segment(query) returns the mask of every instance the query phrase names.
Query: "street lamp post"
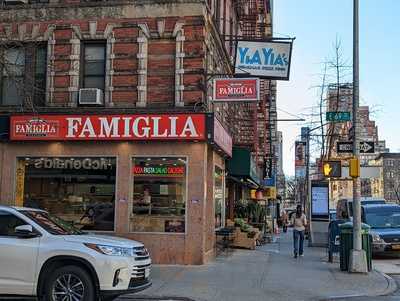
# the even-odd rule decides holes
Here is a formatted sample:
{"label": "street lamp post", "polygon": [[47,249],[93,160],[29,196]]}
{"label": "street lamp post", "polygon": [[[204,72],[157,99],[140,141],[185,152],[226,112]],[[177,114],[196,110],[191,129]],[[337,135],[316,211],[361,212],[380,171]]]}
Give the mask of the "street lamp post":
{"label": "street lamp post", "polygon": [[[353,180],[353,249],[351,250],[349,266],[349,272],[358,273],[364,273],[368,272],[367,265],[366,252],[362,248],[361,217],[360,186],[360,181],[359,177],[354,177]],[[353,150],[354,158],[359,158],[359,121],[358,117],[359,99],[359,0],[353,0],[353,109],[353,130],[354,134],[353,143]]]}

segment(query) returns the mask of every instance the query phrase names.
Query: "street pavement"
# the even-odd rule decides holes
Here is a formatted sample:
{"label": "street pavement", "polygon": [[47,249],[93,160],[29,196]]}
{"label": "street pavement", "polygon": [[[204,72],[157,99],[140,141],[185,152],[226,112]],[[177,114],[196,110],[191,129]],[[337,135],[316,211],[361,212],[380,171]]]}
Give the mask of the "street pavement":
{"label": "street pavement", "polygon": [[396,291],[386,296],[364,297],[342,298],[337,299],[333,301],[396,301],[400,300],[400,259],[393,258],[387,257],[381,257],[378,259],[373,260],[373,265],[375,269],[390,276],[397,284],[398,288]]}
{"label": "street pavement", "polygon": [[[398,290],[386,296],[381,296],[361,297],[353,297],[343,298],[329,299],[326,301],[399,301],[400,299],[400,290]],[[391,275],[392,278],[396,281],[398,286],[400,285],[400,275]]]}
{"label": "street pavement", "polygon": [[201,266],[175,266],[155,265],[153,269],[153,286],[141,294],[121,297],[119,301],[128,300],[170,300],[221,301],[254,301],[269,300],[274,301],[329,300],[352,296],[363,296],[360,300],[367,300],[365,296],[375,296],[389,293],[393,288],[393,284],[382,273],[375,271],[368,274],[351,274],[340,271],[338,262],[328,264],[326,250],[322,248],[305,248],[305,257],[294,259],[292,255],[292,248],[291,231],[286,234],[282,234],[278,242],[259,247],[255,251],[243,250],[235,250],[227,255],[221,256],[211,263]]}

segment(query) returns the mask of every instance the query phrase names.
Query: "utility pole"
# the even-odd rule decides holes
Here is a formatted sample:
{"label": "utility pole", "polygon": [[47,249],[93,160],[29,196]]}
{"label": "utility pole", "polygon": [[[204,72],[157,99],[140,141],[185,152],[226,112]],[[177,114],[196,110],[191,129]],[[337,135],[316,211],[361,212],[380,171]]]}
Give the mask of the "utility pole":
{"label": "utility pole", "polygon": [[307,182],[306,203],[307,205],[303,208],[307,208],[308,222],[309,227],[308,246],[311,247],[313,243],[312,240],[311,219],[311,201],[312,203],[311,196],[311,189],[310,168],[310,135],[311,129],[307,127],[306,146],[307,153],[306,162],[306,184]]}
{"label": "utility pole", "polygon": [[[360,186],[360,181],[359,177],[354,177],[353,180],[353,248],[350,255],[349,272],[356,273],[368,273],[367,265],[366,252],[362,248],[361,217]],[[359,121],[358,117],[359,99],[359,0],[353,0],[353,109],[353,130],[354,134],[353,143],[353,152],[355,160],[359,158]]]}

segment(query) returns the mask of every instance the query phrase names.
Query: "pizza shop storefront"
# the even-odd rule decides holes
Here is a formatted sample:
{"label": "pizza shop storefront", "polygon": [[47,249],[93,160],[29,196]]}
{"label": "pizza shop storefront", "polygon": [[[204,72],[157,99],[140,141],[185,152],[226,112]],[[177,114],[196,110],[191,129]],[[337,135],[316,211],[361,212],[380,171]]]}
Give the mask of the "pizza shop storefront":
{"label": "pizza shop storefront", "polygon": [[232,149],[230,136],[211,114],[160,114],[156,115],[74,115],[10,116],[10,140],[1,143],[1,203],[11,205],[26,206],[44,209],[72,223],[78,228],[88,231],[99,231],[142,241],[149,249],[155,263],[202,264],[214,257],[214,232],[217,222],[221,224],[224,218],[217,208],[224,207],[224,179],[214,180],[216,169],[224,178],[225,170],[225,161]]}

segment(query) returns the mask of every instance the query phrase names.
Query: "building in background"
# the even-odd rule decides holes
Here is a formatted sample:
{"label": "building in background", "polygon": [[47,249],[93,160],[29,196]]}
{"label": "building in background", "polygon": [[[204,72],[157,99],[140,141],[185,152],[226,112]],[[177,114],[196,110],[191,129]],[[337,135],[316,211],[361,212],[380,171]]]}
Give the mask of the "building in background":
{"label": "building in background", "polygon": [[[379,166],[374,161],[380,153],[387,151],[385,140],[379,140],[378,132],[378,128],[374,121],[370,119],[370,113],[369,106],[359,106],[360,137],[360,141],[369,143],[374,146],[374,150],[369,153],[360,153],[360,160],[361,166],[366,168],[362,169],[361,180],[361,197],[383,197],[383,192],[382,181],[379,175]],[[346,122],[330,122],[327,127],[327,136],[326,140],[327,146],[327,150],[326,155],[328,159],[341,159],[343,167],[347,165],[347,159],[352,155],[351,151],[347,153],[341,153],[337,151],[337,142],[352,142],[352,121]],[[337,85],[333,84],[328,87],[327,96],[327,111],[336,112],[349,112],[352,116],[352,109],[353,95],[351,83]],[[341,198],[352,198],[353,191],[352,186],[352,181],[336,181],[332,179],[331,182],[330,197],[334,204]]]}
{"label": "building in background", "polygon": [[[39,2],[17,1],[4,2],[0,9],[0,29],[2,64],[0,107],[1,123],[9,134],[0,143],[1,202],[13,205],[30,205],[49,210],[85,230],[105,231],[145,242],[156,263],[203,264],[215,256],[215,229],[223,226],[235,200],[248,196],[249,188],[262,188],[261,177],[265,160],[274,158],[276,143],[276,81],[261,80],[260,102],[232,104],[212,102],[213,88],[212,79],[221,75],[232,76],[236,38],[272,37],[272,6],[270,0],[252,1],[219,0],[197,1],[188,0],[154,1],[97,1],[47,0]],[[239,179],[228,170],[226,161],[234,156],[233,144],[248,156],[245,176]]]}
{"label": "building in background", "polygon": [[382,153],[376,160],[381,164],[382,168],[382,174],[384,189],[384,199],[390,202],[400,203],[400,153]]}

